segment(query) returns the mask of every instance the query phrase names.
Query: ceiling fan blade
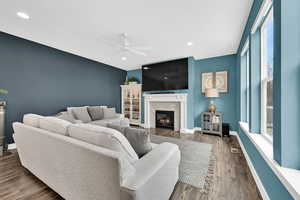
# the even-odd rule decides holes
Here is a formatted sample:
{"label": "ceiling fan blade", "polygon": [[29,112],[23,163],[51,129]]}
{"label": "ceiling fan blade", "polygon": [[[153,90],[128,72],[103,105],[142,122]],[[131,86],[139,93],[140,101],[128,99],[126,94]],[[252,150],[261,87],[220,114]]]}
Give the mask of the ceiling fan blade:
{"label": "ceiling fan blade", "polygon": [[132,53],[140,55],[146,56],[146,53],[143,52],[132,48],[125,47],[124,49]]}

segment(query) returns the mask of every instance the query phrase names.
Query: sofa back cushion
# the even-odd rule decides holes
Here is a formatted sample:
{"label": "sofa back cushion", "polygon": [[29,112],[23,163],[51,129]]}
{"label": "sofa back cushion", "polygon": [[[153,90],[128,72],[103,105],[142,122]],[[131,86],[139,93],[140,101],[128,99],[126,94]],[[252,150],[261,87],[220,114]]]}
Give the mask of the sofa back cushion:
{"label": "sofa back cushion", "polygon": [[115,108],[105,108],[103,109],[104,115],[104,119],[107,119],[116,118],[117,116]]}
{"label": "sofa back cushion", "polygon": [[57,133],[63,135],[68,135],[68,128],[72,123],[69,122],[65,120],[54,117],[44,117],[39,120],[39,124],[40,128],[48,131]]}
{"label": "sofa back cushion", "polygon": [[84,123],[87,123],[92,121],[92,120],[88,112],[87,107],[88,106],[85,106],[81,107],[69,107],[67,108],[67,112],[71,115],[76,119],[80,120]]}
{"label": "sofa back cushion", "polygon": [[98,120],[102,120],[104,117],[103,107],[101,106],[90,106],[87,108],[89,113],[92,120],[93,121]]}
{"label": "sofa back cushion", "polygon": [[31,126],[37,128],[41,127],[40,126],[40,119],[44,117],[43,116],[35,114],[25,114],[23,117],[23,123],[26,125]]}
{"label": "sofa back cushion", "polygon": [[69,128],[69,136],[95,145],[107,148],[111,150],[116,151],[122,153],[122,155],[126,156],[130,163],[132,163],[132,164],[138,160],[138,157],[134,150],[128,141],[124,136],[123,134],[113,129],[108,128],[89,124],[72,124]]}

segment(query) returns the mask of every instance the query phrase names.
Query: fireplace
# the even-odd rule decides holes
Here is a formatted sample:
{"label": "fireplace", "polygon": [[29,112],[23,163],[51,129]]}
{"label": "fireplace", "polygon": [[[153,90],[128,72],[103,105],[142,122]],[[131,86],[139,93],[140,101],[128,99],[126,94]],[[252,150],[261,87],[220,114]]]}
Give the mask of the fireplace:
{"label": "fireplace", "polygon": [[163,128],[170,129],[174,130],[174,111],[170,111],[156,110],[155,115],[155,120],[156,128]]}

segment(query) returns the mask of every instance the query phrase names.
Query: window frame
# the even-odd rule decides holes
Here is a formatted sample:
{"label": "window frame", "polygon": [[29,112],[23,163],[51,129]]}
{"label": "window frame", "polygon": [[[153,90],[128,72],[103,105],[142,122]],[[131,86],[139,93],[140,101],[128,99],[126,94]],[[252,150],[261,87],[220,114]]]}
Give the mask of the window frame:
{"label": "window frame", "polygon": [[266,112],[267,106],[267,84],[271,79],[265,74],[269,73],[267,72],[267,68],[265,66],[267,65],[267,61],[265,58],[268,56],[264,55],[268,52],[267,51],[263,49],[267,49],[267,39],[263,39],[266,38],[266,31],[267,22],[269,21],[273,14],[273,7],[271,6],[265,18],[262,23],[260,30],[261,46],[260,44],[261,52],[261,83],[260,85],[261,93],[261,133],[269,142],[273,143],[273,133],[271,137],[267,132],[267,110]]}
{"label": "window frame", "polygon": [[244,58],[246,59],[246,68],[245,72],[246,78],[246,110],[246,118],[245,120],[248,124],[250,121],[250,52],[249,41],[249,37],[246,41],[242,50],[241,57],[241,59]]}

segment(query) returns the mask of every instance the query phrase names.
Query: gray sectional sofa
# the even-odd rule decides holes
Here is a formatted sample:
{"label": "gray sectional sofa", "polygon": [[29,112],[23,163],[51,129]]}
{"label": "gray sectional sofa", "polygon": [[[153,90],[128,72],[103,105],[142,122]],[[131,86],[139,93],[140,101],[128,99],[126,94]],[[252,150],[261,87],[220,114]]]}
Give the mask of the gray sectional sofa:
{"label": "gray sectional sofa", "polygon": [[[95,120],[88,119],[87,115],[79,112],[72,112],[75,110],[68,109],[67,113],[60,114],[56,117],[47,117],[31,114],[24,115],[23,123],[17,122],[13,123],[14,133],[14,138],[22,165],[64,198],[68,200],[165,200],[169,199],[178,180],[180,156],[180,152],[177,145],[168,143],[156,144],[151,144],[153,149],[140,159],[130,144],[122,133],[114,129],[108,128],[101,125],[109,123],[119,124],[124,123],[128,123],[124,117],[104,118],[97,122],[102,126],[97,125]],[[70,114],[76,115],[70,118]]]}

